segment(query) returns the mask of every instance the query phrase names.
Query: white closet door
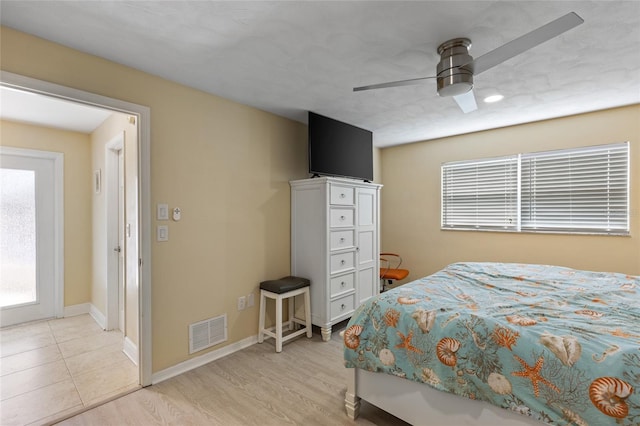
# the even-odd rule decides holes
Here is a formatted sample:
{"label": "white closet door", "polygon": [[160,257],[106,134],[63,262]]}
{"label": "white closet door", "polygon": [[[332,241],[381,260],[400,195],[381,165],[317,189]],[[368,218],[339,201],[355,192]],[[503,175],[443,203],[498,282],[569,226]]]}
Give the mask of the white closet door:
{"label": "white closet door", "polygon": [[376,289],[378,285],[378,272],[377,270],[379,251],[377,247],[377,201],[375,189],[358,188],[356,198],[357,221],[356,228],[357,232],[358,262],[357,268],[358,284],[358,304],[362,303],[372,296],[376,294]]}

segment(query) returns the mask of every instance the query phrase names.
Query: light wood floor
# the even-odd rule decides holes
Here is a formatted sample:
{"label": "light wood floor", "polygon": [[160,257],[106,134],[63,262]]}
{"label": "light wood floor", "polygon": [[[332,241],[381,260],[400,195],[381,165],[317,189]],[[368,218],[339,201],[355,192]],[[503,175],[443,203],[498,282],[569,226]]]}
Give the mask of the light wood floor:
{"label": "light wood floor", "polygon": [[59,419],[138,387],[138,368],[122,353],[123,337],[120,331],[104,332],[88,314],[72,317],[31,323],[0,329],[0,424],[4,426],[16,425],[43,424]]}
{"label": "light wood floor", "polygon": [[[343,365],[341,338],[335,331],[330,342],[323,342],[317,330],[312,338],[301,337],[285,344],[281,353],[275,353],[273,339],[268,339],[262,344],[258,344],[158,384],[134,392],[62,422],[63,426],[88,425],[219,425],[229,426],[242,425],[354,425],[346,416],[343,402],[348,371]],[[363,403],[360,416],[355,423],[361,425],[407,425],[400,420],[367,403]]]}

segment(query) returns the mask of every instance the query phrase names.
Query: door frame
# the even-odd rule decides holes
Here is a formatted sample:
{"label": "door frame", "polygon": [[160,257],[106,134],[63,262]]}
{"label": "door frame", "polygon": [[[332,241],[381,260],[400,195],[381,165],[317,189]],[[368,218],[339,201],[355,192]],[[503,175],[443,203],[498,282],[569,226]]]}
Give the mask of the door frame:
{"label": "door frame", "polygon": [[[120,223],[120,210],[125,207],[120,204],[119,195],[120,173],[118,151],[123,150],[125,137],[124,131],[120,131],[105,145],[105,168],[104,185],[106,197],[106,225],[107,245],[106,249],[107,259],[107,276],[106,280],[107,284],[106,329],[111,330],[117,329],[119,325],[119,275],[123,273],[119,269],[119,256],[114,256],[113,251],[115,247],[120,245],[119,236],[114,239],[114,235],[118,235]],[[114,204],[118,209],[117,214],[112,214],[114,209]],[[120,250],[124,250],[123,246]]]}
{"label": "door frame", "polygon": [[152,368],[152,334],[151,311],[151,221],[150,146],[150,108],[145,106],[76,89],[0,70],[0,85],[11,88],[28,92],[40,94],[136,116],[138,121],[138,192],[139,214],[138,221],[139,257],[138,280],[139,284],[138,295],[139,306],[138,313],[139,362],[140,382],[142,386],[151,386]]}
{"label": "door frame", "polygon": [[53,258],[53,294],[54,316],[58,318],[62,317],[64,313],[64,157],[63,153],[40,150],[0,146],[0,155],[8,155],[31,158],[50,160],[53,162],[53,171],[54,175],[53,184],[53,247],[54,251]]}

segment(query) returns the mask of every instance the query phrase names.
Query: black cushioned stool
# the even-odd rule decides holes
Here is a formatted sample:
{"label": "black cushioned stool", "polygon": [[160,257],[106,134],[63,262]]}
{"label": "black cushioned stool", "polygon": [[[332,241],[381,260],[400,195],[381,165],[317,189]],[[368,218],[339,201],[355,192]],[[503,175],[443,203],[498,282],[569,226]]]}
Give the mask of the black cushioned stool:
{"label": "black cushioned stool", "polygon": [[[276,343],[276,352],[282,352],[282,343],[300,335],[306,332],[308,338],[312,338],[312,329],[310,307],[310,282],[308,279],[291,276],[287,276],[277,280],[272,280],[261,282],[260,287],[261,291],[260,306],[258,339],[258,343],[262,343],[264,339],[264,335],[275,338]],[[273,331],[274,327],[265,330],[265,320],[266,298],[274,299],[276,303],[276,315],[275,334]],[[289,334],[283,337],[282,300],[288,298],[293,298],[289,302],[288,330],[294,330],[295,324],[299,324],[304,325],[304,328]],[[304,295],[304,302],[305,320],[303,321],[294,317],[295,296]]]}

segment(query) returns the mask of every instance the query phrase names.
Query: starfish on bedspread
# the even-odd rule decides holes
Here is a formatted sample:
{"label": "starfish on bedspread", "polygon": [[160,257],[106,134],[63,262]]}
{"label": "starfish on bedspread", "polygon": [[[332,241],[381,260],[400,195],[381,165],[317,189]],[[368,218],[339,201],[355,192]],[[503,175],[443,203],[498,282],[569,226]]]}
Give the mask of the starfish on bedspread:
{"label": "starfish on bedspread", "polygon": [[401,343],[398,344],[394,347],[399,348],[403,348],[407,350],[408,351],[412,351],[418,353],[423,353],[421,350],[411,345],[411,340],[413,336],[413,331],[410,331],[406,337],[402,333],[398,331],[397,333],[399,338],[401,339]]}
{"label": "starfish on bedspread", "polygon": [[537,398],[539,395],[539,389],[538,382],[543,383],[551,389],[559,393],[560,393],[560,389],[552,383],[540,375],[540,371],[542,367],[544,360],[542,356],[536,362],[535,366],[531,367],[522,359],[516,355],[514,355],[517,361],[524,367],[524,371],[512,372],[512,375],[530,379],[532,383],[534,394]]}

